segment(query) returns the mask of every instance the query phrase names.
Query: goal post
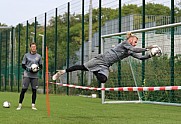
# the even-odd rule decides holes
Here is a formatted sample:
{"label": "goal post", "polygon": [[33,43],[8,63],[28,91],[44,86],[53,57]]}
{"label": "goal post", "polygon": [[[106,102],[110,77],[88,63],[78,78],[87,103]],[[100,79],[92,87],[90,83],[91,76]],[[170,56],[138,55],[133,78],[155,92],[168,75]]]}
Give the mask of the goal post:
{"label": "goal post", "polygon": [[[181,60],[181,22],[178,23],[170,24],[141,29],[135,30],[130,31],[135,34],[139,39],[137,47],[142,47],[142,33],[146,34],[145,35],[145,46],[156,44],[161,47],[163,51],[163,55],[160,57],[154,57],[148,60],[145,60],[145,67],[142,66],[142,61],[134,59],[133,57],[129,57],[121,61],[121,83],[121,87],[147,87],[168,86],[173,86],[175,85],[180,86],[181,84],[179,76],[181,72],[180,71],[181,66],[179,63]],[[177,90],[178,91],[163,91],[165,90],[159,91],[134,91],[130,92],[118,91],[114,93],[107,91],[101,90],[102,98],[102,104],[109,103],[138,103],[172,105],[181,106],[181,100],[180,95],[181,91]],[[124,32],[117,33],[102,35],[101,38],[101,53],[105,52],[106,50],[111,48],[112,45],[117,45],[119,40],[112,37],[125,37],[127,31]],[[107,84],[101,84],[101,88],[112,87],[120,87],[120,85],[117,83],[118,79],[118,65],[116,62],[113,66],[114,73],[110,74]],[[170,64],[171,56],[171,52],[175,51],[174,52],[174,57],[177,61],[174,61],[174,65]],[[171,73],[174,74],[174,82],[175,83],[171,84]],[[142,68],[146,69],[144,73],[142,73]],[[171,46],[171,42],[175,42],[172,44]],[[171,71],[174,69],[174,72]],[[144,83],[143,80],[143,76],[144,78]]]}
{"label": "goal post", "polygon": [[[176,23],[164,25],[158,26],[147,28],[135,30],[130,31],[133,33],[139,33],[144,32],[151,31],[155,30],[168,28],[181,26],[181,22],[177,23]],[[126,35],[127,31],[125,32],[116,33],[104,35],[101,36],[102,40],[103,42],[105,38],[109,38],[115,36]]]}

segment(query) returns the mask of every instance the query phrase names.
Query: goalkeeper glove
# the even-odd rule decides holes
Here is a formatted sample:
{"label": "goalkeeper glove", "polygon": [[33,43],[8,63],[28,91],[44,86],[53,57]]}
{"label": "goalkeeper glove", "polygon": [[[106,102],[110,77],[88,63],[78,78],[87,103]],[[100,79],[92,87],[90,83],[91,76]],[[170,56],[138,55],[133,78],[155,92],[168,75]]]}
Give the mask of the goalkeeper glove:
{"label": "goalkeeper glove", "polygon": [[153,48],[159,47],[156,45],[151,45],[147,47],[146,46],[147,51],[151,50]]}
{"label": "goalkeeper glove", "polygon": [[30,67],[26,67],[26,71],[31,72],[32,72],[32,68]]}
{"label": "goalkeeper glove", "polygon": [[111,65],[109,68],[109,72],[113,72],[114,71]]}

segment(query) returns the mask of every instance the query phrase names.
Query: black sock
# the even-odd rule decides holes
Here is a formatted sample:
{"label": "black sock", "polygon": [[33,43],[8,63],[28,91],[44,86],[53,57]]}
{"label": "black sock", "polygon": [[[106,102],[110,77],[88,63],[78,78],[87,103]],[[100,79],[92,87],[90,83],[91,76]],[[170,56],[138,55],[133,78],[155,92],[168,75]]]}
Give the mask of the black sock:
{"label": "black sock", "polygon": [[83,65],[75,65],[66,69],[66,72],[70,72],[78,70],[87,71],[89,70]]}
{"label": "black sock", "polygon": [[24,95],[27,90],[28,89],[22,89],[22,90],[20,94],[19,103],[22,103],[24,98]]}
{"label": "black sock", "polygon": [[32,89],[32,104],[35,104],[36,98],[36,89]]}

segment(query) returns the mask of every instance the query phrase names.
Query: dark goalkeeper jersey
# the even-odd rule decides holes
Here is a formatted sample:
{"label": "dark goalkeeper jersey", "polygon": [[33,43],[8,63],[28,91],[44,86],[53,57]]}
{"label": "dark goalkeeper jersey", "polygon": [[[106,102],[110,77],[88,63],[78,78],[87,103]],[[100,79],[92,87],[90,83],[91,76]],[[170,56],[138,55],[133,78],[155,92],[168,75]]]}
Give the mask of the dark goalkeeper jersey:
{"label": "dark goalkeeper jersey", "polygon": [[[41,55],[37,54],[39,53],[33,54],[32,54],[29,52],[25,54],[22,61],[22,64],[25,64],[26,67],[31,67],[32,64],[36,64],[39,65],[37,66],[42,65],[42,59]],[[38,73],[34,73],[28,72],[26,69],[24,72],[24,77],[37,78],[38,78]]]}
{"label": "dark goalkeeper jersey", "polygon": [[143,56],[140,54],[137,53],[141,53],[147,50],[145,49],[147,48],[137,48],[133,47],[127,40],[122,42],[121,43],[102,54],[100,54],[96,57],[94,58],[100,59],[104,61],[105,65],[110,66],[116,62],[118,62],[118,61],[123,59],[129,56],[133,56],[135,58],[142,60],[150,58],[150,55],[147,54]]}

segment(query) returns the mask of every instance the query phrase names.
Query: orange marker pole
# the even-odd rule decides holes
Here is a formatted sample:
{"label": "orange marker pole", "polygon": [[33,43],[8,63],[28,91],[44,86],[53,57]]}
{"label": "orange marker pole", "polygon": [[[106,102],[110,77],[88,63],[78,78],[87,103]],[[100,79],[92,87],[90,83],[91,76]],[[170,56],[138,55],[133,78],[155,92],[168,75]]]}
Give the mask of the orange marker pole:
{"label": "orange marker pole", "polygon": [[50,115],[50,108],[49,95],[49,85],[48,72],[48,49],[46,45],[46,101],[47,113],[49,117]]}

